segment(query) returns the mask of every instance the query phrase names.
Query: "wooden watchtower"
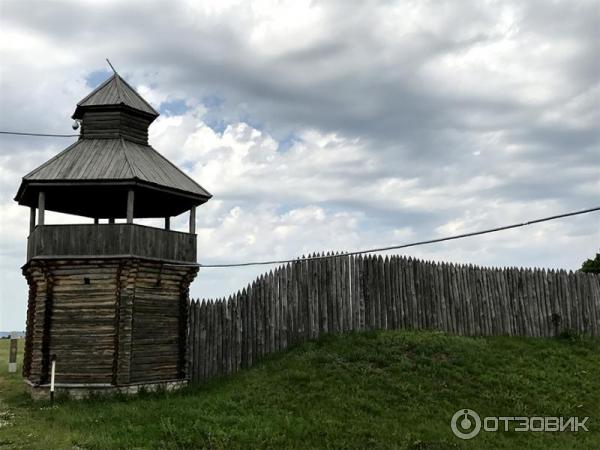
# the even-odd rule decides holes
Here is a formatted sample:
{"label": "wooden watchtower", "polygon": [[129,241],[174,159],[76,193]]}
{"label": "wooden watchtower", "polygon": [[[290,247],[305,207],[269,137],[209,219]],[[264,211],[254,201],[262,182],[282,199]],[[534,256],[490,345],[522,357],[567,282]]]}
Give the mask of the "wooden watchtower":
{"label": "wooden watchtower", "polygon": [[[25,176],[15,198],[19,204],[30,207],[30,230],[27,249],[27,261],[23,268],[29,289],[23,374],[34,395],[42,396],[48,392],[51,358],[56,357],[56,388],[74,395],[85,395],[92,390],[115,391],[137,391],[139,387],[176,386],[187,382],[186,336],[188,289],[197,272],[196,259],[195,209],[212,197],[207,191],[151,147],[148,143],[148,128],[159,114],[130,86],[117,73],[79,102],[72,117],[81,123],[80,137],[75,143]],[[44,222],[47,210],[92,218],[89,224],[53,225]],[[170,218],[189,211],[189,232],[170,231]],[[156,228],[133,223],[136,218],[164,218],[164,228]]]}

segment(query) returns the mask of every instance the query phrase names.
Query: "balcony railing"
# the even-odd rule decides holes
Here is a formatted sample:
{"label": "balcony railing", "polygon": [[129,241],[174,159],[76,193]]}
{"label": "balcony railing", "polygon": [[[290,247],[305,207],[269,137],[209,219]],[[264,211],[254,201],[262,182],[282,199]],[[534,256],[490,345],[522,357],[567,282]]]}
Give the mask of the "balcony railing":
{"label": "balcony railing", "polygon": [[76,225],[49,225],[37,226],[30,235],[28,239],[28,260],[37,257],[70,257],[83,256],[90,257],[125,256],[149,258],[171,261],[186,262],[196,262],[196,235],[182,232],[167,230],[134,224],[78,224]]}

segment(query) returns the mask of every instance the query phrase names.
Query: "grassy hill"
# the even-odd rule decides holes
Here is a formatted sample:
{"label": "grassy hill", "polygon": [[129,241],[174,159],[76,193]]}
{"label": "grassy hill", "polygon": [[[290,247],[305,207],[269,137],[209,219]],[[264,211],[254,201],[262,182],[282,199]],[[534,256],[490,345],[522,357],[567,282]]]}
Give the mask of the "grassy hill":
{"label": "grassy hill", "polygon": [[[83,448],[100,449],[123,448],[400,448],[430,449],[445,448],[600,448],[600,340],[583,339],[463,338],[432,332],[369,332],[325,339],[299,346],[288,352],[268,358],[256,367],[231,378],[173,393],[146,394],[136,398],[119,398],[78,401],[61,401],[54,405],[32,402],[24,395],[21,378],[6,374],[8,341],[0,342],[0,448]],[[470,408],[485,416],[590,416],[587,425],[590,431],[553,433],[482,432],[471,441],[463,441],[453,436],[449,424],[452,416],[459,408]]]}

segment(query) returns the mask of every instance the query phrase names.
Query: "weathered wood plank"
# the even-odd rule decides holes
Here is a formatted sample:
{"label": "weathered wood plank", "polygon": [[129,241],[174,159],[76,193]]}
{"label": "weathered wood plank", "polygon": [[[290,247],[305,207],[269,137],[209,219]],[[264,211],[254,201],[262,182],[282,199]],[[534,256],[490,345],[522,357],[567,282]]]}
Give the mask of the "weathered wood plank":
{"label": "weathered wood plank", "polygon": [[[233,373],[243,367],[250,367],[260,356],[285,349],[293,343],[315,338],[322,334],[368,328],[431,328],[464,335],[505,335],[548,336],[569,328],[588,335],[597,335],[600,327],[600,283],[597,276],[573,272],[520,269],[496,269],[422,261],[397,257],[331,257],[317,260],[301,259],[262,276],[245,290],[229,298],[206,304],[192,301],[190,305],[190,345],[194,346],[191,367],[193,381],[206,380],[218,375]],[[132,347],[138,354],[136,369],[150,363],[153,355],[157,364],[168,361],[170,348],[177,348],[179,340],[168,338],[177,325],[178,315],[151,304],[161,296],[150,297],[137,308],[146,323],[132,335],[141,341]],[[70,338],[93,326],[97,327],[92,354],[99,356],[96,364],[110,364],[112,352],[111,342],[115,335],[110,319],[93,319],[94,308],[77,307],[62,306],[60,294],[54,323],[64,325],[53,342],[56,349],[66,349]],[[164,329],[151,340],[140,340],[159,322]],[[110,302],[103,301],[102,311],[112,311]],[[70,324],[77,312],[81,312],[78,324]],[[85,352],[74,352],[73,358],[85,358]]]}

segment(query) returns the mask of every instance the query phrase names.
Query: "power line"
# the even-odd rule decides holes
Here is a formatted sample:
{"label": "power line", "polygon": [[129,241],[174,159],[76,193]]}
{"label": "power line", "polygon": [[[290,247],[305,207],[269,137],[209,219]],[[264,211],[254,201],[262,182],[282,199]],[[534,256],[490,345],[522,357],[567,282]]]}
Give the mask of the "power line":
{"label": "power line", "polygon": [[596,207],[588,209],[556,215],[515,224],[504,226],[468,233],[404,244],[350,252],[334,255],[326,255],[292,259],[248,262],[242,263],[218,264],[169,264],[167,265],[180,266],[185,265],[203,268],[218,268],[241,267],[280,264],[302,261],[344,257],[363,254],[381,252],[391,250],[400,249],[447,241],[454,240],[512,229],[563,218],[573,216],[599,211],[600,207]]}
{"label": "power line", "polygon": [[[589,213],[600,210],[600,206],[589,209],[557,215],[515,224],[484,230],[441,238],[422,241],[406,244],[349,252],[337,255],[320,256],[303,258],[303,260],[321,259],[364,254],[411,247],[453,240],[496,232],[525,226],[562,218]],[[221,268],[281,264],[298,261],[298,258],[296,259],[261,261],[241,263],[221,264],[168,264],[171,265],[191,265],[206,268]],[[43,137],[79,137],[79,134],[54,134],[0,131],[0,134],[9,135]],[[108,59],[106,60],[116,74],[116,71]]]}
{"label": "power line", "polygon": [[69,135],[65,134],[54,134],[36,133],[20,132],[4,131],[0,131],[0,134],[9,135],[27,136],[44,137],[76,137],[81,136],[78,134],[73,134]]}

